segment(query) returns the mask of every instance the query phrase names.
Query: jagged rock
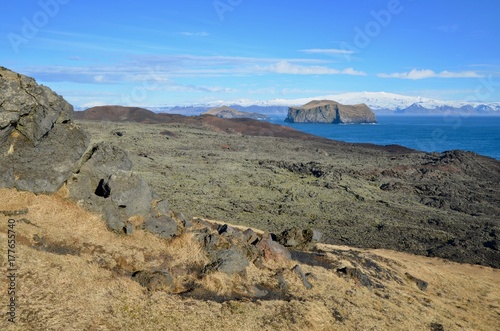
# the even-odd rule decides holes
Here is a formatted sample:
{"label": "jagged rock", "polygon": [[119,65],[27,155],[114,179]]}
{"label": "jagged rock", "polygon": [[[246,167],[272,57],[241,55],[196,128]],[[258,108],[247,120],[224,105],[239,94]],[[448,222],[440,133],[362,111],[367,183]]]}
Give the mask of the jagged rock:
{"label": "jagged rock", "polygon": [[292,270],[294,273],[300,277],[303,284],[305,288],[309,290],[312,289],[313,286],[309,281],[299,265],[296,265]]}
{"label": "jagged rock", "polygon": [[173,279],[169,272],[165,270],[149,271],[145,271],[137,271],[132,274],[132,279],[139,283],[142,286],[146,288],[150,291],[155,291],[172,289],[173,285]]}
{"label": "jagged rock", "polygon": [[253,245],[257,244],[260,239],[260,238],[256,232],[249,228],[243,232],[245,242],[249,244]]}
{"label": "jagged rock", "polygon": [[[153,201],[153,210],[156,212],[155,216],[166,215],[170,213],[168,200],[164,199],[162,200],[157,200]],[[176,217],[180,219],[184,219],[186,217],[181,213],[179,213],[173,212],[174,217]]]}
{"label": "jagged rock", "polygon": [[153,198],[153,192],[145,180],[133,172],[119,171],[110,176],[109,185],[111,192],[109,197],[115,205],[119,206],[125,212],[127,216],[140,215],[147,216],[151,210]]}
{"label": "jagged rock", "polygon": [[367,275],[360,270],[360,269],[347,266],[344,267],[337,270],[337,273],[347,276],[347,278],[353,279],[358,282],[363,286],[368,287],[366,288],[372,289],[374,285],[373,283]]}
{"label": "jagged rock", "polygon": [[276,261],[291,260],[291,254],[286,247],[277,242],[273,240],[271,235],[266,235],[257,245],[257,247],[262,250],[262,255],[265,260],[272,260]]}
{"label": "jagged rock", "polygon": [[[179,233],[178,224],[169,216],[168,201],[155,199],[155,194],[143,178],[131,171],[132,164],[126,152],[108,143],[102,142],[92,147],[84,157],[79,172],[68,181],[69,197],[78,202],[86,208],[92,211],[101,213],[109,228],[116,232],[124,232],[130,235],[138,225],[146,230],[168,239]],[[139,219],[136,225],[130,223],[130,219]]]}
{"label": "jagged rock", "polygon": [[178,224],[172,218],[165,216],[161,216],[159,217],[155,217],[149,218],[145,221],[144,225],[144,229],[152,233],[157,234],[167,239],[171,238],[179,233]]}
{"label": "jagged rock", "polygon": [[219,271],[230,275],[244,272],[249,264],[249,262],[244,254],[240,250],[233,246],[232,248],[220,250],[216,250],[211,264],[204,267],[203,273],[207,273],[211,271]]}
{"label": "jagged rock", "polygon": [[42,85],[38,85],[34,79],[11,71],[4,67],[0,67],[0,144],[2,144],[10,133],[16,130],[29,140],[34,147],[39,144],[44,136],[52,129],[55,124],[62,124],[70,122],[73,118],[73,107],[60,96],[47,87]]}
{"label": "jagged rock", "polygon": [[288,292],[289,288],[289,287],[284,277],[284,275],[282,271],[281,271],[277,273],[276,276],[278,283],[278,288],[283,292]]}
{"label": "jagged rock", "polygon": [[314,242],[318,242],[322,236],[321,232],[316,230],[308,229],[302,230],[294,227],[286,230],[281,233],[281,234],[277,236],[278,242],[286,247],[306,248],[310,244]]}
{"label": "jagged rock", "polygon": [[101,142],[96,144],[86,153],[81,162],[80,173],[85,173],[94,178],[98,178],[100,179],[109,177],[112,174],[120,170],[125,171],[130,171],[132,168],[132,163],[127,154],[124,150],[107,142]]}
{"label": "jagged rock", "polygon": [[71,123],[73,111],[73,107],[61,97],[45,86],[38,85],[34,79],[13,72],[0,66],[0,187],[15,188],[36,193],[53,193],[59,189],[75,170],[78,161],[84,153],[89,143],[88,135]]}
{"label": "jagged rock", "polygon": [[215,249],[216,249],[216,247],[219,243],[219,235],[215,233],[211,233],[210,229],[209,228],[205,228],[201,230],[197,236],[197,237],[199,241],[205,249],[205,250],[209,251]]}
{"label": "jagged rock", "polygon": [[327,100],[317,101],[319,100],[314,100],[301,107],[290,107],[288,111],[288,116],[284,121],[294,123],[331,123],[335,124],[346,123],[376,123],[377,121],[374,112],[364,104],[354,105],[343,105],[333,101]]}
{"label": "jagged rock", "polygon": [[224,225],[219,225],[217,228],[218,233],[232,240],[233,241],[244,241],[244,235],[242,231],[238,230],[233,227],[226,225],[228,224],[222,224]]}
{"label": "jagged rock", "polygon": [[231,235],[235,233],[237,231],[232,227],[228,226],[227,224],[223,224],[218,226],[217,230],[219,234],[223,234],[225,233],[229,235]]}

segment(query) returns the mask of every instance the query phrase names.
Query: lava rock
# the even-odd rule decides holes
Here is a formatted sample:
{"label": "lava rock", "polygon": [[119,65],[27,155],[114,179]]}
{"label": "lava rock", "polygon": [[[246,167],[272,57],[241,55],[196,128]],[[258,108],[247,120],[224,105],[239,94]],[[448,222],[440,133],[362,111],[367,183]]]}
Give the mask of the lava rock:
{"label": "lava rock", "polygon": [[0,155],[0,187],[12,188],[37,193],[55,193],[71,175],[76,167],[77,163],[84,153],[89,143],[89,136],[73,124],[73,107],[61,97],[47,87],[37,84],[35,80],[29,77],[15,73],[0,66]]}

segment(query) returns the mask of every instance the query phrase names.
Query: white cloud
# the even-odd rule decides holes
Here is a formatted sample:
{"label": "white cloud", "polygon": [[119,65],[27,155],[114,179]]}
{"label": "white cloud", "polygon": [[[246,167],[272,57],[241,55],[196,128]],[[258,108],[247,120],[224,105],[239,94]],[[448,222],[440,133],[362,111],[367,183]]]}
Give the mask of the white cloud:
{"label": "white cloud", "polygon": [[351,75],[365,76],[366,73],[354,70],[353,68],[349,68],[341,70],[336,69],[323,66],[306,66],[294,64],[289,62],[285,60],[283,60],[276,63],[266,67],[260,68],[264,71],[281,74],[304,75],[336,75],[340,74]]}
{"label": "white cloud", "polygon": [[432,78],[480,78],[485,77],[477,72],[471,71],[464,71],[458,72],[442,71],[437,73],[432,70],[428,69],[424,69],[420,70],[418,69],[414,69],[409,72],[395,73],[388,74],[386,73],[381,73],[377,74],[378,77],[385,78],[390,78],[405,79],[416,80]]}
{"label": "white cloud", "polygon": [[318,54],[337,55],[349,55],[355,53],[355,52],[351,50],[335,49],[306,49],[300,51],[302,52],[310,54]]}

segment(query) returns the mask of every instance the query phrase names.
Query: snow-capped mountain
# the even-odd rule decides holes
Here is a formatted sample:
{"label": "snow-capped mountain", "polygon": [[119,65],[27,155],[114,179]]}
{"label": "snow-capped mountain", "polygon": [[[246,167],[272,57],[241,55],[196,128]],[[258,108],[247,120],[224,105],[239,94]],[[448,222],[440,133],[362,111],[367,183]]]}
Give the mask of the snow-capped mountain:
{"label": "snow-capped mountain", "polygon": [[[309,98],[289,99],[254,100],[250,99],[221,100],[182,106],[165,106],[144,107],[150,110],[157,112],[166,112],[183,114],[188,115],[198,115],[212,108],[225,106],[229,106],[244,111],[256,112],[271,115],[282,115],[287,113],[288,107],[293,106],[301,106],[313,100],[332,100],[347,105],[351,105],[364,103],[376,113],[413,114],[439,114],[444,113],[495,114],[500,115],[500,102],[494,103],[486,103],[462,101],[445,101],[421,97],[409,96],[383,92],[355,92],[341,94],[310,97]],[[85,109],[89,107],[74,107],[78,109]]]}
{"label": "snow-capped mountain", "polygon": [[427,113],[454,112],[468,112],[493,113],[500,114],[500,103],[488,103],[457,101],[445,101],[421,97],[408,96],[391,93],[381,92],[353,92],[353,93],[319,96],[307,98],[293,99],[275,99],[263,101],[247,99],[243,99],[227,101],[215,101],[204,104],[192,105],[198,107],[219,107],[224,105],[231,106],[240,106],[241,108],[256,107],[270,108],[295,106],[299,106],[307,103],[313,100],[333,100],[340,103],[348,105],[364,103],[376,112],[399,113]]}

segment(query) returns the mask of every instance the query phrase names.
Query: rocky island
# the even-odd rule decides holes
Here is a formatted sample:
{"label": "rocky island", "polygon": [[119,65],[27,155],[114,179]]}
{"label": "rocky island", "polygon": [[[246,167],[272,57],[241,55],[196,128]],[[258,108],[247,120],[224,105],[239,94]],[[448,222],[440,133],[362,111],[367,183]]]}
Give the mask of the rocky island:
{"label": "rocky island", "polygon": [[337,124],[360,123],[377,123],[375,115],[371,109],[364,104],[354,105],[344,105],[334,101],[328,100],[314,100],[301,107],[290,107],[288,111],[288,115],[284,122],[297,123],[326,123]]}
{"label": "rocky island", "polygon": [[225,106],[213,108],[202,114],[205,115],[212,115],[216,116],[220,118],[230,119],[237,118],[249,118],[258,120],[269,119],[267,115],[251,112],[245,112],[237,110],[237,109]]}

